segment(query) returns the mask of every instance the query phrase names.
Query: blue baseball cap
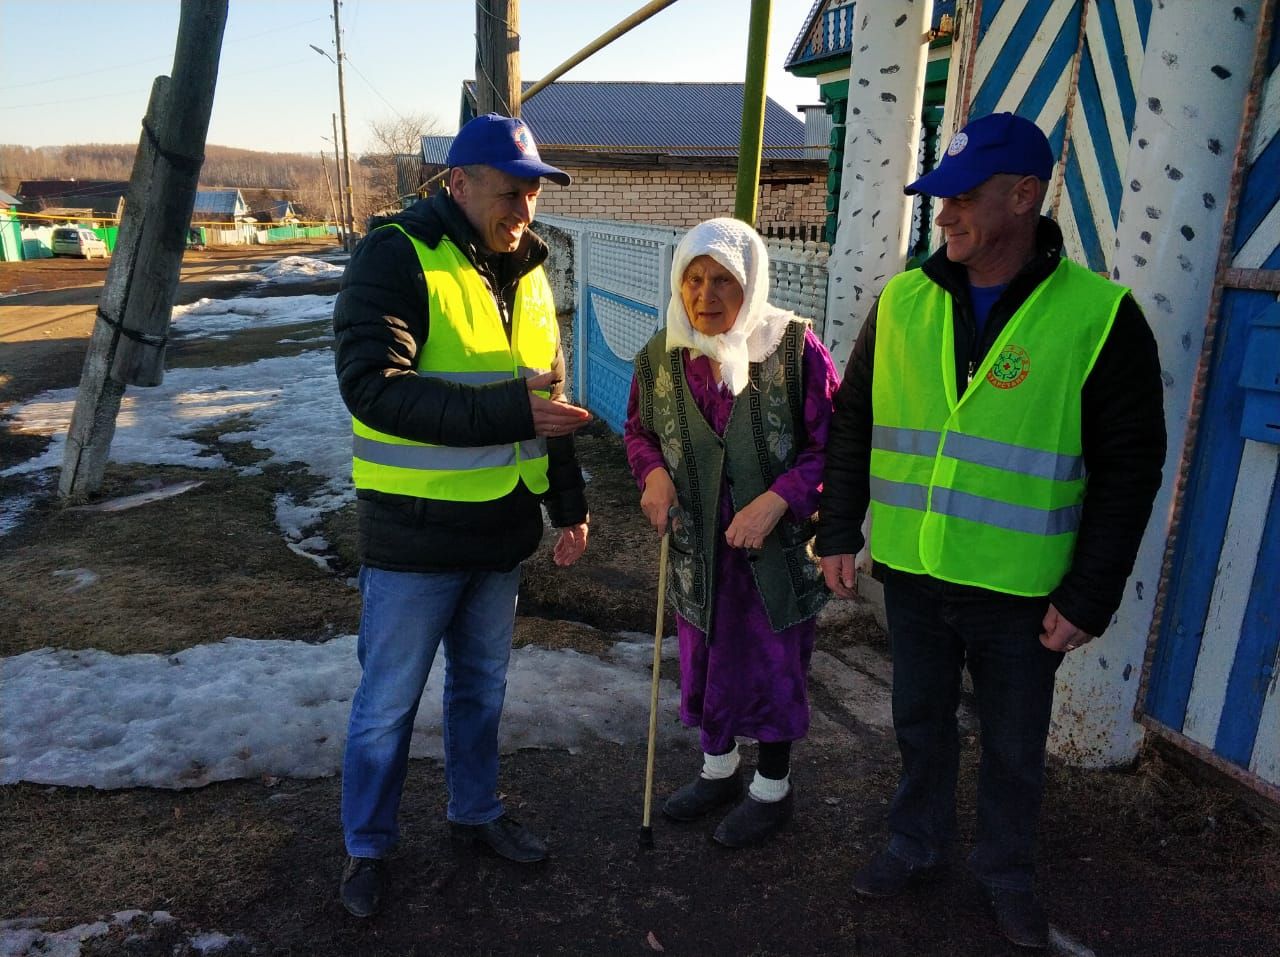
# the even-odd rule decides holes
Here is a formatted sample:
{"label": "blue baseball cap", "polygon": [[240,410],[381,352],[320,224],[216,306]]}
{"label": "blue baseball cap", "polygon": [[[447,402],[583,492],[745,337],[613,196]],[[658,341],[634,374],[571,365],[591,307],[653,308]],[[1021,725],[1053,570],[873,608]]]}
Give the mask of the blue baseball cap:
{"label": "blue baseball cap", "polygon": [[567,173],[542,161],[530,128],[520,119],[490,113],[471,119],[455,136],[447,156],[447,165],[453,167],[477,164],[490,166],[514,176],[526,178],[545,177],[562,186],[568,186],[572,179]]}
{"label": "blue baseball cap", "polygon": [[954,135],[936,168],[904,188],[906,195],[923,194],[936,197],[952,197],[976,188],[992,176],[1003,173],[1034,176],[1041,180],[1050,180],[1054,164],[1054,157],[1047,137],[1032,121],[1008,112],[986,115],[972,121]]}

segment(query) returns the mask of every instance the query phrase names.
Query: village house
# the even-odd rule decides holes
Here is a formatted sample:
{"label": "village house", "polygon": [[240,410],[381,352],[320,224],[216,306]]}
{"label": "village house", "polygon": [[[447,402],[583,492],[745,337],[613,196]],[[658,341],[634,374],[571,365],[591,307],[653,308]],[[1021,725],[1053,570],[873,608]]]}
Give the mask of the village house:
{"label": "village house", "polygon": [[[521,106],[521,115],[534,130],[542,157],[574,177],[572,189],[544,189],[539,202],[539,214],[687,227],[712,216],[733,214],[744,87],[743,83],[703,83],[556,81]],[[826,217],[826,163],[806,151],[804,122],[770,99],[765,108],[757,225],[762,233],[815,238]],[[443,170],[451,137],[422,137],[422,178],[424,182]],[[475,116],[474,82],[468,80],[463,89],[462,123]]]}

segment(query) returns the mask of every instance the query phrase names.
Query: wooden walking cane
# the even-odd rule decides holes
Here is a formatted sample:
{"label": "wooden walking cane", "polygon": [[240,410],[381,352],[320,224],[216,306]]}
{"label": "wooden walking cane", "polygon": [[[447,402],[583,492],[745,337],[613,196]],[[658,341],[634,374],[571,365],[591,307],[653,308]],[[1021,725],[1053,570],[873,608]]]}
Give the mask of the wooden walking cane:
{"label": "wooden walking cane", "polygon": [[643,806],[643,818],[640,833],[641,846],[653,847],[652,827],[650,823],[655,759],[660,669],[666,597],[666,582],[670,531],[663,533],[660,546],[656,618],[652,670],[649,726]]}

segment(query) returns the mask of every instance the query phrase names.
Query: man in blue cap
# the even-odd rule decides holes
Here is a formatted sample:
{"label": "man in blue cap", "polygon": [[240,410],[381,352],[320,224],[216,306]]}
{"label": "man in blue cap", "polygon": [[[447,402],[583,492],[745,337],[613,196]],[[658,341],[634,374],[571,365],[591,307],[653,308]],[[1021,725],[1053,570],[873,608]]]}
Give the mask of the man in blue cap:
{"label": "man in blue cap", "polygon": [[380,224],[360,243],[345,271],[334,314],[336,368],[340,392],[353,418],[353,467],[362,566],[358,577],[363,604],[358,644],[362,678],[353,698],[343,768],[341,813],[348,859],[339,889],[343,906],[358,918],[376,913],[386,885],[385,862],[398,840],[398,814],[416,711],[439,645],[445,645],[443,732],[450,829],[454,835],[521,863],[540,862],[548,853],[542,840],[506,813],[497,792],[498,728],[503,706],[521,563],[536,550],[543,532],[542,505],[560,532],[552,556],[560,566],[574,563],[587,546],[587,508],[572,436],[591,416],[563,399],[564,366],[554,300],[542,267],[549,249],[530,229],[543,177],[567,186],[571,177],[541,160],[529,127],[520,120],[491,114],[470,120],[453,140],[446,189]]}
{"label": "man in blue cap", "polygon": [[988,895],[1000,932],[1020,947],[1044,948],[1048,942],[1048,921],[1035,890],[1035,848],[1055,673],[1064,656],[1102,634],[1119,605],[1161,480],[1165,438],[1159,361],[1152,333],[1128,290],[1062,258],[1063,233],[1040,213],[1055,161],[1046,136],[1029,120],[1003,112],[974,120],[953,137],[937,167],[905,189],[940,198],[936,219],[946,243],[921,266],[894,277],[886,286],[861,330],[835,400],[816,547],[828,585],[840,597],[856,594],[854,558],[864,544],[861,525],[870,506],[873,573],[882,582],[893,658],[893,718],[903,769],[888,815],[889,843],[854,877],[854,891],[866,898],[888,898],[941,873],[955,829],[955,795],[960,754],[957,718],[963,668],[969,669],[981,731],[975,842],[967,864]]}

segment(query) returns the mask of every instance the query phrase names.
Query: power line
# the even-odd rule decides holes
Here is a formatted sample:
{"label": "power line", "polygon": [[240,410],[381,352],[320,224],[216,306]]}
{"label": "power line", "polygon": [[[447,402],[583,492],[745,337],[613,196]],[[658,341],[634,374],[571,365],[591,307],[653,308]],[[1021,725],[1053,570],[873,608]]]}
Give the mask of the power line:
{"label": "power line", "polygon": [[[12,90],[75,79],[107,72],[119,72],[119,64],[112,66],[21,83],[1,86],[0,91]],[[320,21],[326,18],[320,17],[284,25],[247,36],[223,42],[223,49],[253,40],[270,34]],[[172,60],[169,56],[161,56],[131,61],[134,65]]]}
{"label": "power line", "polygon": [[343,56],[347,63],[360,77],[369,87],[388,107],[400,120],[407,123],[409,122],[371,82],[351,59],[348,52]]}

